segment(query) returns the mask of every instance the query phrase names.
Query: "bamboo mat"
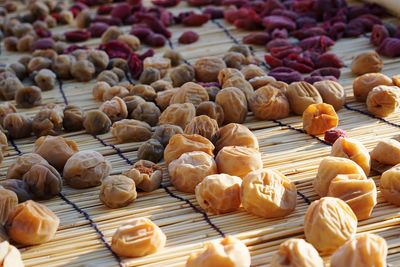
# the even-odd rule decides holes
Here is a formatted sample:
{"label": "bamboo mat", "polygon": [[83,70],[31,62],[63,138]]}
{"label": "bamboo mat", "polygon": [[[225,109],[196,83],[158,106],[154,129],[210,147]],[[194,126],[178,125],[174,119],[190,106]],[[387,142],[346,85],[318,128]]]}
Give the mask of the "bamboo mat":
{"label": "bamboo mat", "polygon": [[[139,193],[136,201],[128,206],[120,209],[108,209],[98,200],[99,188],[77,190],[64,186],[62,194],[54,199],[43,202],[58,215],[61,221],[59,230],[53,240],[42,245],[20,248],[26,266],[184,266],[188,254],[202,249],[204,242],[220,238],[225,235],[234,235],[244,241],[250,250],[252,258],[252,266],[268,266],[271,258],[280,243],[291,237],[303,237],[303,218],[310,201],[318,198],[311,185],[321,159],[330,153],[330,146],[323,143],[321,137],[312,137],[302,132],[301,116],[294,116],[278,121],[256,121],[250,112],[245,123],[257,136],[265,167],[279,170],[295,182],[300,193],[295,211],[285,218],[271,219],[262,219],[248,213],[241,209],[237,212],[214,216],[206,216],[199,208],[194,195],[177,192],[170,184],[164,162],[164,176],[161,188],[151,193]],[[159,54],[169,47],[180,52],[184,58],[192,63],[199,57],[212,55],[221,56],[233,43],[240,43],[242,37],[249,33],[236,29],[222,20],[212,21],[199,28],[185,28],[177,26],[169,28],[173,33],[170,43],[163,48],[156,49]],[[347,94],[347,106],[338,112],[340,119],[339,127],[346,130],[350,136],[362,142],[368,149],[372,149],[380,139],[393,137],[400,134],[400,114],[395,114],[383,120],[366,115],[366,104],[354,102],[351,85],[354,77],[347,66],[342,71],[341,84],[345,87]],[[144,216],[149,218],[159,226],[167,236],[167,247],[158,253],[140,258],[120,258],[112,254],[109,248],[112,234],[119,225],[131,219]],[[370,219],[358,222],[358,233],[365,232],[377,233],[386,239],[389,247],[388,262],[391,266],[400,266],[400,233],[398,229],[400,222],[400,208],[386,203],[378,191],[378,203],[374,209]],[[113,175],[129,168],[137,159],[137,151],[140,143],[118,144],[110,133],[94,136],[79,132],[61,134],[65,137],[74,140],[78,145],[80,150],[96,150],[105,156],[113,165]],[[92,100],[91,90],[94,82],[80,83],[72,81],[63,81],[62,85],[43,93],[44,104],[54,102],[62,104],[75,104],[86,110],[97,109],[101,103]],[[342,39],[331,49],[340,56],[348,67],[356,54],[372,49],[366,36],[355,39]],[[32,152],[35,137],[25,139],[10,141],[4,160],[0,167],[0,179],[5,179],[7,168],[20,153]],[[183,30],[194,30],[200,34],[200,40],[192,45],[179,45],[177,39]],[[390,76],[396,74],[400,64],[400,58],[385,60],[385,66],[382,72]],[[22,53],[1,52],[0,63],[7,64],[17,61]],[[171,10],[175,13],[193,9],[183,3]],[[30,109],[18,109],[32,117],[41,107]],[[255,55],[262,59],[265,52],[262,47],[254,47]],[[83,44],[94,46],[98,45],[100,39],[91,39]],[[64,32],[68,27],[58,27],[53,32]],[[379,187],[379,177],[374,177],[375,181]],[[130,27],[122,27],[127,33]]]}

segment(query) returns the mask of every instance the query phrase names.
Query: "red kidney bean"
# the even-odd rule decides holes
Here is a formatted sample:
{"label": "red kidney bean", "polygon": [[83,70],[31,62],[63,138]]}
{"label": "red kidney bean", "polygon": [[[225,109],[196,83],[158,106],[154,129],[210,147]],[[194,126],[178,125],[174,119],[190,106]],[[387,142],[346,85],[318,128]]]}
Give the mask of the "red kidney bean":
{"label": "red kidney bean", "polygon": [[381,55],[389,57],[395,57],[400,56],[400,39],[394,38],[389,38],[391,37],[384,39],[383,41],[377,49],[377,52]]}
{"label": "red kidney bean", "polygon": [[308,73],[312,71],[313,69],[314,68],[303,63],[301,63],[295,60],[287,59],[289,58],[285,58],[282,60],[283,66],[288,67],[301,73]]}
{"label": "red kidney bean", "polygon": [[304,39],[311,37],[318,36],[322,36],[327,34],[327,32],[322,27],[318,26],[315,27],[303,28],[299,30],[292,32],[292,36],[296,37],[296,38],[301,40]]}
{"label": "red kidney bean", "polygon": [[160,34],[154,33],[149,35],[146,38],[145,43],[149,45],[149,46],[156,47],[161,47],[165,45],[166,40],[164,36]]}
{"label": "red kidney bean", "polygon": [[209,18],[210,18],[208,14],[197,14],[193,13],[187,16],[182,19],[182,23],[186,26],[192,26],[190,27],[196,26],[200,26],[208,22]]}
{"label": "red kidney bean", "polygon": [[266,62],[270,67],[272,69],[283,66],[282,60],[271,55],[268,55],[268,54],[264,56],[264,58]]}
{"label": "red kidney bean", "polygon": [[287,39],[288,37],[288,31],[285,29],[274,29],[271,33],[271,38],[274,39],[278,38]]}
{"label": "red kidney bean", "polygon": [[36,34],[41,38],[50,37],[52,36],[52,32],[47,29],[40,27],[35,27],[34,29]]}
{"label": "red kidney bean", "polygon": [[142,61],[138,56],[137,54],[133,53],[131,53],[128,58],[128,67],[132,76],[134,79],[138,79],[143,70],[143,65]]}
{"label": "red kidney bean", "polygon": [[128,17],[131,13],[131,5],[130,5],[126,3],[121,3],[114,6],[111,12],[111,17],[115,18],[119,18],[119,19],[123,20]]}
{"label": "red kidney bean", "polygon": [[389,37],[389,33],[386,27],[382,25],[374,25],[372,31],[370,39],[370,41],[373,45],[378,46],[387,38]]}
{"label": "red kidney bean", "polygon": [[91,36],[90,32],[85,30],[73,30],[75,31],[70,31],[65,33],[64,36],[65,34],[66,41],[71,42],[80,42],[88,40]]}
{"label": "red kidney bean", "polygon": [[94,22],[96,23],[91,23],[87,30],[90,32],[91,36],[91,37],[95,38],[99,37],[106,31],[109,26],[108,24],[101,22]]}
{"label": "red kidney bean", "polygon": [[210,19],[219,19],[224,17],[224,10],[220,8],[210,7],[208,7],[203,10],[203,14],[208,14],[210,17]]}
{"label": "red kidney bean", "polygon": [[257,45],[265,45],[270,39],[270,37],[268,33],[266,32],[258,32],[256,33],[251,33],[243,37],[242,41],[244,44]]}
{"label": "red kidney bean", "polygon": [[269,50],[272,56],[282,59],[286,57],[290,54],[297,54],[302,52],[302,50],[300,47],[294,46],[284,46],[280,47],[276,47],[272,48]]}
{"label": "red kidney bean", "polygon": [[271,13],[271,15],[282,16],[287,17],[292,20],[295,21],[297,19],[298,15],[296,12],[284,9],[274,9]]}
{"label": "red kidney bean", "polygon": [[331,67],[326,67],[324,68],[320,68],[313,71],[310,75],[313,76],[333,76],[337,78],[338,80],[340,77],[341,73],[340,69]]}
{"label": "red kidney bean", "polygon": [[41,38],[36,40],[32,43],[31,48],[32,51],[42,49],[50,49],[54,48],[55,44],[54,40],[51,38]]}
{"label": "red kidney bean", "polygon": [[270,31],[274,30],[276,28],[284,28],[288,30],[288,31],[292,31],[296,29],[296,24],[294,21],[287,17],[283,16],[277,16],[271,15],[273,16],[268,16],[263,18],[263,24],[266,29]]}
{"label": "red kidney bean", "polygon": [[312,84],[319,81],[328,80],[337,81],[336,77],[332,76],[308,76],[310,77],[305,77],[304,80],[305,81],[311,84]]}
{"label": "red kidney bean", "polygon": [[348,135],[346,131],[341,129],[335,128],[337,129],[332,129],[325,132],[324,135],[324,140],[332,144],[338,139],[338,138],[343,137],[345,138],[349,136]]}
{"label": "red kidney bean", "polygon": [[180,2],[180,0],[152,0],[152,3],[157,6],[166,7],[172,7],[177,6]]}
{"label": "red kidney bean", "polygon": [[98,48],[98,49],[103,50],[107,53],[110,58],[119,58],[128,59],[130,54],[132,53],[132,51],[130,47],[126,44],[120,41],[116,40],[112,40],[107,43],[103,44],[101,44]]}
{"label": "red kidney bean", "polygon": [[328,28],[328,34],[332,39],[336,40],[341,38],[344,36],[346,28],[346,24],[343,22],[337,22],[335,23],[329,27]]}
{"label": "red kidney bean", "polygon": [[269,41],[266,46],[267,51],[268,50],[271,50],[272,48],[286,46],[293,46],[289,41],[288,39],[275,39],[270,41]]}
{"label": "red kidney bean", "polygon": [[281,81],[285,82],[289,84],[293,82],[299,81],[303,80],[303,79],[300,73],[289,68],[287,68],[283,69],[283,67],[279,67],[269,72],[268,75],[273,77],[279,81]]}
{"label": "red kidney bean", "polygon": [[334,45],[335,42],[330,38],[326,36],[322,35],[323,36],[315,36],[304,39],[300,41],[299,46],[304,50],[313,50],[325,52],[330,46]]}
{"label": "red kidney bean", "polygon": [[158,33],[164,35],[166,38],[170,38],[171,36],[171,32],[169,32],[163,23],[156,18],[149,14],[146,14],[142,12],[139,12],[135,14],[140,23],[146,24],[153,32]]}
{"label": "red kidney bean", "polygon": [[92,22],[100,22],[105,23],[111,26],[121,26],[122,24],[122,23],[121,19],[116,17],[112,17],[100,16],[99,15],[95,17]]}
{"label": "red kidney bean", "polygon": [[317,68],[331,67],[336,68],[340,68],[344,66],[343,61],[338,58],[335,54],[327,52],[319,56],[315,63]]}
{"label": "red kidney bean", "polygon": [[130,33],[130,34],[134,35],[140,39],[142,41],[144,41],[149,35],[153,34],[153,31],[150,29],[146,27],[137,25],[134,25],[131,30]]}
{"label": "red kidney bean", "polygon": [[317,22],[315,18],[307,16],[302,16],[304,17],[298,17],[296,20],[297,28],[301,29],[304,28],[308,28],[313,27],[317,25]]}
{"label": "red kidney bean", "polygon": [[194,6],[198,7],[205,6],[213,4],[213,0],[189,0],[187,1],[190,6]]}
{"label": "red kidney bean", "polygon": [[111,5],[102,5],[97,8],[97,14],[102,15],[106,15],[110,14],[113,8],[113,6]]}
{"label": "red kidney bean", "polygon": [[195,42],[199,39],[199,35],[195,32],[191,31],[187,31],[183,33],[182,34],[178,39],[178,42],[182,44],[190,44]]}
{"label": "red kidney bean", "polygon": [[74,45],[71,45],[64,49],[63,54],[69,54],[76,50],[84,50],[89,49],[85,46],[81,46],[73,44]]}

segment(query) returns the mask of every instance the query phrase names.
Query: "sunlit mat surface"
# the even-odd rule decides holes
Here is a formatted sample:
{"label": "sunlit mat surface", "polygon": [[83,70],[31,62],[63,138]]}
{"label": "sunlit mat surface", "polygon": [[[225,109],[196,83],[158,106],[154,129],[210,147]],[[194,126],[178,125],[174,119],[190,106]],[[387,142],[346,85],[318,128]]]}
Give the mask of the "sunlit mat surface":
{"label": "sunlit mat surface", "polygon": [[[74,190],[64,185],[62,196],[43,202],[59,216],[61,223],[55,238],[50,242],[37,246],[21,248],[22,255],[26,266],[184,266],[187,256],[191,253],[201,249],[205,241],[214,240],[226,235],[234,235],[244,241],[250,250],[252,258],[252,266],[268,266],[271,258],[281,242],[292,237],[303,237],[303,219],[309,202],[318,198],[311,185],[321,159],[330,154],[330,146],[296,129],[302,129],[301,117],[294,116],[278,121],[258,121],[249,113],[245,125],[251,129],[258,138],[265,167],[277,169],[282,172],[295,182],[300,193],[295,211],[287,217],[278,219],[263,219],[249,214],[242,209],[233,213],[208,217],[201,213],[194,195],[177,192],[170,184],[165,167],[164,169],[163,187],[151,193],[139,193],[136,201],[127,207],[118,209],[108,209],[99,200],[99,187],[85,190]],[[185,59],[192,63],[198,58],[211,55],[220,56],[233,44],[240,41],[247,32],[239,31],[222,20],[212,21],[199,28],[185,28],[178,26],[169,28],[173,33],[170,43],[156,52],[160,53],[169,48],[179,51]],[[388,117],[385,122],[362,113],[366,111],[365,104],[354,102],[351,87],[353,76],[347,66],[342,71],[340,81],[347,91],[347,106],[338,112],[340,119],[339,127],[346,130],[350,136],[362,142],[368,149],[372,149],[379,140],[400,135],[400,113]],[[112,254],[109,248],[112,234],[119,225],[131,219],[146,216],[161,227],[167,237],[167,247],[157,254],[140,258],[130,259],[119,258]],[[358,233],[365,232],[376,233],[387,239],[389,248],[388,263],[392,266],[400,266],[400,208],[389,204],[382,199],[378,191],[378,203],[374,209],[370,219],[359,222]],[[112,163],[114,175],[131,167],[130,165],[137,161],[137,151],[140,143],[118,144],[110,133],[97,136],[88,135],[83,132],[63,133],[62,136],[73,140],[78,144],[80,150],[95,150],[101,153]],[[93,101],[91,90],[95,81],[80,83],[72,81],[65,81],[54,89],[43,93],[43,105],[52,102],[77,105],[86,110],[97,109],[101,103]],[[369,43],[369,39],[364,36],[356,39],[343,39],[337,42],[333,49],[348,66],[356,54],[373,49]],[[16,140],[14,144],[10,144],[0,168],[1,179],[5,179],[5,175],[8,167],[20,153],[32,152],[35,137],[27,139]],[[190,45],[179,45],[177,40],[183,30],[194,30],[200,34],[200,41]],[[385,60],[384,73],[390,76],[399,73],[400,65],[400,58]],[[0,63],[7,64],[17,61],[22,54],[2,51]],[[170,9],[175,13],[192,9],[182,2],[178,7]],[[32,117],[41,107],[18,110]],[[255,54],[261,59],[266,52],[263,47],[254,47]],[[99,43],[99,39],[90,39],[85,45],[96,47]],[[69,27],[57,27],[53,32],[65,32]],[[125,32],[129,32],[130,26],[122,27]],[[380,177],[374,177],[378,187]]]}

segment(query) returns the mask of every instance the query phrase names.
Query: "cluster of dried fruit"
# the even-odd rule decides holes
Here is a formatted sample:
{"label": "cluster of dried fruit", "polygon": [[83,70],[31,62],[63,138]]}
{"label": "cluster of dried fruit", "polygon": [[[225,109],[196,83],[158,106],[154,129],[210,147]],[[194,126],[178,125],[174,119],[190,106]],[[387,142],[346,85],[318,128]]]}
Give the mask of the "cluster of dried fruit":
{"label": "cluster of dried fruit", "polygon": [[[265,46],[269,53],[265,57],[265,61],[271,68],[269,75],[287,83],[304,80],[312,84],[317,81],[328,80],[336,81],[340,75],[340,69],[344,64],[337,56],[327,50],[339,39],[345,37],[356,37],[364,33],[372,31],[371,41],[376,45],[380,45],[378,52],[385,55],[397,56],[400,43],[395,37],[397,31],[393,29],[389,35],[388,28],[393,28],[391,24],[384,25],[379,17],[387,13],[381,8],[369,5],[350,6],[344,1],[325,1],[321,0],[302,3],[295,1],[290,2],[274,1],[268,1],[261,3],[250,3],[231,6],[225,10],[224,15],[225,20],[240,29],[249,30],[265,30],[261,32],[250,33],[243,38],[243,42],[247,44]],[[300,39],[297,43],[290,41],[289,37]],[[309,74],[310,76],[303,78],[302,74]]]}

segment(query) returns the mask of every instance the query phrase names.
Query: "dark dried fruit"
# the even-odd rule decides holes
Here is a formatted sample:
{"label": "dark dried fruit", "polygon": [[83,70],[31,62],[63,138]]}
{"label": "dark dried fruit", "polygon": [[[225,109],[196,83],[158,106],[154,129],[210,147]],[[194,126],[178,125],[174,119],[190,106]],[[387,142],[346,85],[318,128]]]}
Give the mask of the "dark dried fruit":
{"label": "dark dried fruit", "polygon": [[304,80],[303,79],[300,73],[289,68],[283,67],[278,67],[269,72],[268,75],[274,77],[276,80],[285,82],[289,84],[293,82],[300,81]]}
{"label": "dark dried fruit", "polygon": [[76,31],[71,31],[67,32],[64,34],[67,41],[70,42],[80,42],[88,40],[91,36],[91,34],[89,31],[81,30],[74,30]]}
{"label": "dark dried fruit", "polygon": [[292,31],[296,29],[296,24],[293,20],[289,18],[284,16],[280,16],[272,15],[273,16],[268,16],[263,18],[263,22],[262,22],[264,26],[267,30],[271,31],[277,28],[281,29],[283,28],[289,30],[287,31]]}
{"label": "dark dried fruit", "polygon": [[92,110],[87,112],[84,118],[83,125],[87,133],[96,135],[98,134],[102,134],[108,132],[110,128],[112,123],[108,116],[104,113],[98,110]]}
{"label": "dark dried fruit", "polygon": [[164,149],[163,145],[161,144],[159,140],[155,139],[152,138],[143,143],[139,148],[138,153],[138,159],[151,161],[155,163],[159,162],[162,158],[163,157]]}
{"label": "dark dried fruit", "polygon": [[322,68],[314,70],[310,75],[311,76],[333,76],[339,79],[341,74],[340,69],[331,67],[324,67],[326,68]]}
{"label": "dark dried fruit", "polygon": [[208,14],[198,14],[192,13],[186,16],[182,19],[182,23],[186,26],[194,27],[196,26],[200,26],[208,22],[209,18],[210,18]]}
{"label": "dark dried fruit", "polygon": [[17,179],[7,179],[3,181],[2,181],[0,185],[5,188],[12,191],[16,194],[18,198],[18,202],[20,203],[24,202],[33,198],[33,196],[29,189],[28,185],[25,181]]}
{"label": "dark dried fruit", "polygon": [[192,31],[187,31],[183,33],[182,33],[180,37],[178,39],[179,43],[184,44],[190,44],[195,42],[198,41],[199,37],[199,36],[196,32]]}
{"label": "dark dried fruit", "polygon": [[91,37],[96,38],[101,37],[104,32],[108,29],[109,25],[105,23],[101,22],[94,22],[96,23],[91,23],[88,29],[86,29],[90,32],[91,36]]}
{"label": "dark dried fruit", "polygon": [[22,114],[18,113],[12,113],[5,116],[3,123],[4,128],[8,131],[8,135],[15,139],[27,137],[31,135],[32,129],[32,123],[31,119]]}
{"label": "dark dried fruit", "polygon": [[266,32],[260,32],[256,33],[251,33],[243,37],[242,41],[244,44],[257,45],[266,45],[270,38],[269,34]]}
{"label": "dark dried fruit", "polygon": [[348,135],[346,131],[341,129],[335,128],[336,129],[332,129],[325,132],[324,136],[324,140],[332,144],[335,143],[336,140],[341,137],[345,138],[349,136]]}
{"label": "dark dried fruit", "polygon": [[84,112],[83,111],[80,107],[72,105],[67,105],[69,106],[66,106],[63,112],[64,119],[63,120],[63,124],[64,130],[72,132],[75,131],[79,131],[83,129]]}
{"label": "dark dried fruit", "polygon": [[33,51],[41,49],[52,49],[55,47],[55,43],[53,39],[51,38],[42,38],[35,40],[32,44],[30,48],[31,51]]}
{"label": "dark dried fruit", "polygon": [[380,45],[377,50],[377,52],[381,55],[389,57],[396,57],[400,56],[400,39],[394,38],[386,38]]}
{"label": "dark dried fruit", "polygon": [[30,108],[41,104],[42,100],[42,94],[41,89],[35,86],[29,86],[31,87],[26,87],[20,88],[16,91],[15,98],[15,102],[16,100],[17,107],[26,108]]}
{"label": "dark dried fruit", "polygon": [[387,29],[384,25],[374,25],[372,31],[370,39],[370,41],[373,45],[377,46],[381,45],[381,44],[386,38],[390,37],[389,33]]}

